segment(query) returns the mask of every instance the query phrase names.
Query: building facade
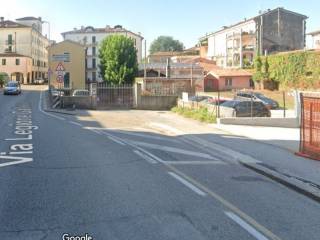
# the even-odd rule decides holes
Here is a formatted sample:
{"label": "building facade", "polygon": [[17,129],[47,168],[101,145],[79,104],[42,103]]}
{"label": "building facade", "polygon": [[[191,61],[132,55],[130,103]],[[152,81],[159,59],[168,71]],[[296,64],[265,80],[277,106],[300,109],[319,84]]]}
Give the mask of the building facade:
{"label": "building facade", "polygon": [[253,62],[255,55],[260,54],[262,55],[277,52],[303,49],[305,47],[306,37],[306,22],[307,16],[287,10],[283,8],[277,8],[275,9],[262,12],[257,16],[243,21],[228,27],[224,26],[222,30],[217,31],[200,38],[200,56],[216,61],[217,65],[224,67],[231,67],[236,68],[250,66]]}
{"label": "building facade", "polygon": [[47,48],[49,44],[49,40],[42,34],[42,22],[41,18],[28,17],[17,19],[15,21],[5,20],[1,16],[0,21],[0,72],[5,73],[9,76],[10,79],[19,81],[24,84],[32,83],[36,79],[47,79],[48,63],[48,57]]}
{"label": "building facade", "polygon": [[312,32],[307,35],[311,35],[312,37],[312,49],[319,50],[320,50],[320,30],[318,31]]}
{"label": "building facade", "polygon": [[86,81],[85,76],[85,57],[86,47],[79,43],[68,40],[59,43],[53,44],[49,47],[49,65],[51,72],[49,77],[49,81],[50,87],[61,89],[85,89],[85,85]]}
{"label": "building facade", "polygon": [[86,58],[86,78],[87,82],[104,81],[100,74],[99,63],[100,63],[98,55],[99,45],[102,41],[102,40],[111,35],[123,35],[132,38],[134,42],[135,46],[137,50],[137,59],[139,64],[142,59],[142,43],[143,37],[138,32],[137,34],[127,30],[121,26],[118,25],[113,28],[107,26],[104,28],[95,28],[90,26],[86,27],[82,27],[79,29],[75,29],[72,31],[62,33],[64,40],[69,40],[81,43],[87,47]]}

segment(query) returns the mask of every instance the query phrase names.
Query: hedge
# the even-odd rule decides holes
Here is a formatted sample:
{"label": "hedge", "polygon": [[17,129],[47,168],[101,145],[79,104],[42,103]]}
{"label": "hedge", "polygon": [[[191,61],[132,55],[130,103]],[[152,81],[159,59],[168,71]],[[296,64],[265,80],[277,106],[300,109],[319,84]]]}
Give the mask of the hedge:
{"label": "hedge", "polygon": [[[311,89],[320,89],[320,51],[300,51],[298,52],[292,52],[284,53],[263,57],[257,56],[255,62],[255,67],[254,80],[258,81],[265,80],[269,79],[274,81],[279,82],[280,88],[284,89],[288,88]],[[260,64],[260,63],[262,63],[262,68]],[[267,71],[265,70],[267,65]]]}

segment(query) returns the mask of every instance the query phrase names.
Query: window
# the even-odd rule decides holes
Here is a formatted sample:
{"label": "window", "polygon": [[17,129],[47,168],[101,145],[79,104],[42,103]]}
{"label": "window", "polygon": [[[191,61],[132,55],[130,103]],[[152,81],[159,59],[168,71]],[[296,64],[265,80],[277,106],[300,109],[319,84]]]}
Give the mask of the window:
{"label": "window", "polygon": [[92,55],[95,56],[96,54],[96,47],[92,47]]}
{"label": "window", "polygon": [[15,61],[16,65],[20,65],[20,59],[17,58]]}
{"label": "window", "polygon": [[228,87],[232,86],[232,78],[226,78],[225,81],[225,86],[229,86]]}
{"label": "window", "polygon": [[96,36],[92,36],[92,43],[96,43]]}
{"label": "window", "polygon": [[96,81],[96,72],[92,72],[92,81]]}
{"label": "window", "polygon": [[11,45],[13,44],[13,41],[12,34],[9,34],[8,37],[8,44]]}
{"label": "window", "polygon": [[9,46],[8,48],[8,52],[12,52],[12,46]]}
{"label": "window", "polygon": [[2,65],[6,65],[6,59],[2,59]]}
{"label": "window", "polygon": [[96,68],[96,59],[94,57],[92,60],[92,68]]}

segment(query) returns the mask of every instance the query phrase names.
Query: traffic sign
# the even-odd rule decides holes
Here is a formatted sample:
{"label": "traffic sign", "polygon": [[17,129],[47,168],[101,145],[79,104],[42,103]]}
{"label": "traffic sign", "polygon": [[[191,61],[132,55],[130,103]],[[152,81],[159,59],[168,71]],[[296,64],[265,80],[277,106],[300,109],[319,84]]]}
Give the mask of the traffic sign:
{"label": "traffic sign", "polygon": [[61,62],[57,65],[56,70],[56,72],[64,72],[65,70],[65,69]]}
{"label": "traffic sign", "polygon": [[58,83],[62,83],[64,79],[64,77],[62,75],[58,75],[56,79]]}

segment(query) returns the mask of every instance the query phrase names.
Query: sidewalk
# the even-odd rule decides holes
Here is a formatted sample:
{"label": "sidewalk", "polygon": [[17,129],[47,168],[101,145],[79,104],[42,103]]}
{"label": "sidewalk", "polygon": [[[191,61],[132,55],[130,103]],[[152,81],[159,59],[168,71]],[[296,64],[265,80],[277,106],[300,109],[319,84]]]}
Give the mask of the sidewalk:
{"label": "sidewalk", "polygon": [[[279,128],[270,127],[248,126],[229,125],[207,124],[201,123],[175,115],[168,113],[166,117],[172,119],[173,125],[177,128],[185,133],[192,134],[196,132],[203,135],[201,138],[212,142],[214,141],[212,137],[206,137],[203,133],[207,132],[216,136],[221,136],[221,139],[224,139],[229,136],[235,137],[231,149],[239,151],[243,154],[254,155],[261,155],[261,157],[254,157],[261,163],[242,163],[240,158],[240,163],[246,167],[275,180],[286,186],[312,198],[320,202],[320,161],[313,160],[297,156],[293,154],[299,150],[299,146],[300,134],[299,129]],[[246,149],[248,145],[251,145],[251,152]],[[221,144],[226,146],[221,140]],[[247,143],[243,140],[246,139]]]}
{"label": "sidewalk", "polygon": [[289,128],[271,127],[253,126],[235,125],[216,124],[214,127],[221,130],[233,135],[243,136],[251,139],[260,141],[277,146],[283,148],[287,149],[293,153],[297,152],[299,150],[300,130],[299,128]]}

